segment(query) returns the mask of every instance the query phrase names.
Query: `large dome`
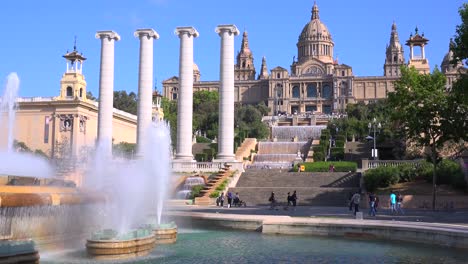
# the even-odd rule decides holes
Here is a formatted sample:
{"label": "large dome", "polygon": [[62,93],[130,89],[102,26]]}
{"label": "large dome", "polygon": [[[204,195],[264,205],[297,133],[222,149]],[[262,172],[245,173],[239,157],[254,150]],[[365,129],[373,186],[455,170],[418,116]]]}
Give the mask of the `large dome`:
{"label": "large dome", "polygon": [[299,40],[299,41],[314,40],[327,40],[332,41],[332,38],[330,33],[325,25],[320,21],[319,16],[319,11],[318,7],[314,2],[314,5],[312,9],[312,14],[311,21],[307,24],[304,27],[300,35]]}
{"label": "large dome", "polygon": [[299,40],[297,44],[298,50],[298,58],[299,62],[303,62],[313,58],[317,59],[326,63],[333,63],[333,50],[334,44],[330,33],[324,23],[321,22],[319,18],[319,11],[318,7],[315,2],[312,10],[312,14],[310,22],[305,25],[299,37]]}

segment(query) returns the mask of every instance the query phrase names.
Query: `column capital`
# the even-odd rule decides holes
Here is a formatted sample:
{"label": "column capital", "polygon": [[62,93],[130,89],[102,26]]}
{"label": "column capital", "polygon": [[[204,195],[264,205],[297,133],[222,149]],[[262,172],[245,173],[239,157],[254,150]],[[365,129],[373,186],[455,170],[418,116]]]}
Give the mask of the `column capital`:
{"label": "column capital", "polygon": [[237,27],[233,24],[229,24],[231,25],[219,25],[215,28],[215,32],[219,34],[226,31],[232,34],[235,36],[239,35],[239,31]]}
{"label": "column capital", "polygon": [[119,35],[115,32],[110,30],[108,31],[97,31],[95,37],[98,39],[105,39],[103,38],[114,39],[115,41],[119,41],[120,39],[120,35]]}
{"label": "column capital", "polygon": [[174,32],[175,34],[175,35],[179,36],[185,33],[187,33],[189,36],[198,37],[199,35],[198,31],[193,27],[177,27]]}
{"label": "column capital", "polygon": [[149,38],[159,39],[159,34],[153,29],[150,28],[146,29],[138,29],[134,32],[134,36],[137,37],[147,36]]}

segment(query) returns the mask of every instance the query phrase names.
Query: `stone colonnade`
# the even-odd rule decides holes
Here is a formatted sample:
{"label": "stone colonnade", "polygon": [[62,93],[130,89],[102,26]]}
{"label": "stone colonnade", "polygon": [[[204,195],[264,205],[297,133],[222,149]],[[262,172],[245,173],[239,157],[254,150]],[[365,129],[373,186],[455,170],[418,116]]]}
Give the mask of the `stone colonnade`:
{"label": "stone colonnade", "polygon": [[114,63],[114,42],[120,40],[120,36],[114,31],[98,31],[95,37],[101,40],[101,59],[100,68],[99,91],[98,128],[98,144],[105,157],[112,157],[112,132],[113,110]]}
{"label": "stone colonnade", "polygon": [[139,29],[133,34],[140,39],[140,51],[139,74],[138,97],[137,112],[138,116],[137,125],[137,152],[140,157],[144,154],[145,145],[144,141],[147,140],[147,132],[152,121],[152,115],[153,71],[153,39],[159,39],[158,33],[152,29]]}
{"label": "stone colonnade", "polygon": [[177,127],[177,133],[176,160],[193,161],[192,148],[192,130],[193,108],[193,39],[199,35],[196,29],[192,27],[177,27],[175,33],[180,39],[179,71],[179,89],[178,104]]}
{"label": "stone colonnade", "polygon": [[[234,37],[240,33],[235,25],[220,25],[214,30],[221,37],[220,60],[220,86],[219,91],[220,101],[219,108],[218,161],[235,161],[233,142],[234,142]],[[177,27],[175,33],[180,39],[179,78],[178,116],[177,125],[177,135],[176,160],[183,161],[193,161],[192,148],[193,87],[193,41],[199,34],[194,27]],[[121,38],[115,31],[97,31],[96,38],[101,39],[101,62],[99,91],[98,143],[108,157],[112,155],[112,129],[113,107],[114,59],[114,43]],[[158,33],[152,29],[140,29],[135,32],[135,36],[140,38],[139,88],[137,140],[138,154],[142,156],[145,133],[151,121],[152,101],[153,65],[153,39],[159,39]]]}

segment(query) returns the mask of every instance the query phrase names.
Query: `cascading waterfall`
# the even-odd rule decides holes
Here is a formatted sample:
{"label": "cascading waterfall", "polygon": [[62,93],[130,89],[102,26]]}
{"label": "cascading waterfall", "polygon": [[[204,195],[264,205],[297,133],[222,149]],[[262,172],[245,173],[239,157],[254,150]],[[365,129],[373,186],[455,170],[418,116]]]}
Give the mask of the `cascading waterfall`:
{"label": "cascading waterfall", "polygon": [[205,181],[203,177],[197,176],[189,176],[191,177],[187,177],[183,184],[182,189],[177,192],[176,197],[176,198],[181,199],[187,199],[187,197],[191,194],[193,186],[196,186],[205,185]]}
{"label": "cascading waterfall", "polygon": [[320,139],[321,131],[327,127],[319,124],[315,126],[272,126],[272,137],[278,140],[291,140],[295,137],[297,137],[299,141],[306,141],[310,139]]}
{"label": "cascading waterfall", "polygon": [[299,142],[259,142],[258,145],[258,150],[259,154],[275,154],[279,153],[286,154],[297,154],[298,150],[302,152],[303,148],[307,145],[308,141],[303,141]]}

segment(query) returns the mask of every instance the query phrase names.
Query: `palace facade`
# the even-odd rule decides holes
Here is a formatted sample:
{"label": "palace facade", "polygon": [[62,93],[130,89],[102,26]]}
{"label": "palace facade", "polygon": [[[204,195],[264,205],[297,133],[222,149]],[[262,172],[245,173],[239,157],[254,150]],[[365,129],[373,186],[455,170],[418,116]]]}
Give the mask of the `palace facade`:
{"label": "palace facade", "polygon": [[[362,102],[367,103],[387,97],[388,93],[394,90],[393,82],[400,77],[400,69],[402,65],[412,66],[422,73],[430,73],[429,62],[425,55],[425,47],[429,40],[416,29],[405,43],[410,49],[409,60],[405,60],[404,51],[398,35],[396,23],[392,23],[389,43],[386,49],[383,76],[355,76],[351,66],[340,63],[334,57],[334,41],[326,26],[320,19],[318,6],[314,3],[310,22],[305,25],[300,34],[297,44],[297,55],[288,69],[278,66],[268,70],[265,57],[263,57],[260,71],[258,75],[254,65],[254,56],[249,47],[248,34],[244,31],[241,46],[236,58],[235,70],[235,101],[244,104],[255,104],[263,101],[270,109],[272,115],[317,112],[327,114],[344,112],[347,104]],[[448,52],[441,65],[441,70],[447,77],[447,85],[451,86],[457,75],[461,65],[450,65],[452,54]],[[200,69],[194,64],[194,91],[206,90],[211,91],[217,91],[219,87],[219,81],[200,81]],[[179,88],[178,77],[175,76],[163,81],[163,95],[170,100],[177,100]],[[413,50],[420,49],[417,56]]]}

